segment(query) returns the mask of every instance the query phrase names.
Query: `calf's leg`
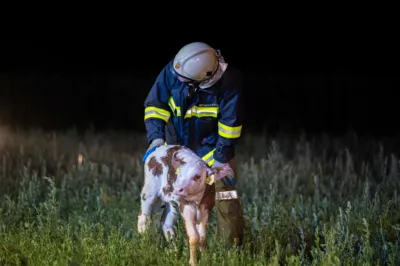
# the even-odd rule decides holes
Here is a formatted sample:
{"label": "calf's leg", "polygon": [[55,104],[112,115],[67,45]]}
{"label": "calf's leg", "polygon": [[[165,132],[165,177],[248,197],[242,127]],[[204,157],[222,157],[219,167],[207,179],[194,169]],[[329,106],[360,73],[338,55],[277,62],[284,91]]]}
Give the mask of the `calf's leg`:
{"label": "calf's leg", "polygon": [[196,254],[199,241],[199,234],[196,227],[196,210],[194,206],[190,204],[182,204],[180,207],[181,214],[184,221],[186,233],[189,241],[190,252],[190,256],[189,265],[193,266],[197,265],[197,254]]}
{"label": "calf's leg", "polygon": [[199,234],[199,247],[202,252],[206,250],[207,246],[206,240],[207,226],[208,221],[209,217],[209,211],[204,208],[199,210],[198,215],[199,223],[197,227],[197,230]]}
{"label": "calf's leg", "polygon": [[179,211],[170,203],[165,204],[165,208],[161,218],[161,225],[164,236],[167,240],[172,240],[175,236],[175,231],[174,227],[177,221],[178,217],[177,212]]}
{"label": "calf's leg", "polygon": [[207,225],[209,218],[210,212],[214,206],[215,204],[215,184],[214,184],[210,186],[207,186],[202,199],[199,206],[198,211],[197,218],[199,223],[197,228],[200,236],[199,245],[200,243],[200,250],[204,252],[207,247],[206,240],[206,235]]}
{"label": "calf's leg", "polygon": [[143,188],[142,192],[141,193],[141,209],[138,216],[138,231],[139,233],[143,233],[148,227],[151,221],[150,217],[151,217],[153,206],[157,199],[157,194],[154,190],[153,192],[146,183]]}

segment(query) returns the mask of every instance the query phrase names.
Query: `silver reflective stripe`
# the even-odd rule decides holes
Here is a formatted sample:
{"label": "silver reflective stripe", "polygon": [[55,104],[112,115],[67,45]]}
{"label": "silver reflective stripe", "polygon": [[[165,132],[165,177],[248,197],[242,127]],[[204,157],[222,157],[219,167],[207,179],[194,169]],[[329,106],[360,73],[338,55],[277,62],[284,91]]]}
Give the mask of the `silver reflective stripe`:
{"label": "silver reflective stripe", "polygon": [[221,131],[230,135],[237,135],[241,133],[241,129],[235,131],[227,130],[223,128],[220,126],[217,128]]}
{"label": "silver reflective stripe", "polygon": [[205,160],[206,163],[208,164],[213,158],[212,154],[210,157]]}
{"label": "silver reflective stripe", "polygon": [[193,116],[200,115],[207,115],[214,116],[212,115],[216,116],[218,115],[218,111],[216,109],[215,111],[209,110],[200,110],[193,108],[194,109],[189,109],[184,117],[189,116],[195,115]]}
{"label": "silver reflective stripe", "polygon": [[216,114],[217,116],[218,112],[217,111],[203,110],[193,109],[191,109],[187,111],[187,114],[195,113],[200,114]]}
{"label": "silver reflective stripe", "polygon": [[237,199],[237,191],[235,190],[230,190],[232,191],[227,191],[217,192],[216,195],[216,200],[222,200],[233,199]]}

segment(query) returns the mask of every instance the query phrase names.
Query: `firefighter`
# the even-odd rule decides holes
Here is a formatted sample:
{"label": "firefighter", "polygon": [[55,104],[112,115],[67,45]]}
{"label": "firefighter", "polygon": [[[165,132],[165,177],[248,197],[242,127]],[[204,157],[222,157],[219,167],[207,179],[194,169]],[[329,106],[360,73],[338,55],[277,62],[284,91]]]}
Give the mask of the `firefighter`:
{"label": "firefighter", "polygon": [[[159,74],[150,90],[144,103],[145,112],[144,121],[149,147],[144,156],[143,161],[158,147],[165,144],[177,144],[184,145],[191,149],[212,167],[221,166],[225,167],[230,174],[215,183],[216,197],[217,232],[229,243],[240,245],[243,243],[244,228],[243,211],[241,203],[236,191],[237,174],[235,160],[235,147],[241,135],[243,119],[242,100],[242,85],[243,77],[241,71],[227,64],[219,51],[202,42],[194,42],[183,46],[171,61],[166,64]],[[163,213],[164,220],[167,215]]]}

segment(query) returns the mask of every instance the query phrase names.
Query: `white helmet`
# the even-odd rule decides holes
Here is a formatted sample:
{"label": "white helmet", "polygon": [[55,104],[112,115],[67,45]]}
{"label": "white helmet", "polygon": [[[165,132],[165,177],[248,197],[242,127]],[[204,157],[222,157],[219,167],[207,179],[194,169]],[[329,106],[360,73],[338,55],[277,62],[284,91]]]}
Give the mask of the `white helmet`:
{"label": "white helmet", "polygon": [[213,48],[206,44],[201,42],[193,42],[182,47],[176,55],[173,61],[173,68],[177,75],[195,82],[201,82],[212,78],[218,69],[219,65],[218,57],[217,53]]}

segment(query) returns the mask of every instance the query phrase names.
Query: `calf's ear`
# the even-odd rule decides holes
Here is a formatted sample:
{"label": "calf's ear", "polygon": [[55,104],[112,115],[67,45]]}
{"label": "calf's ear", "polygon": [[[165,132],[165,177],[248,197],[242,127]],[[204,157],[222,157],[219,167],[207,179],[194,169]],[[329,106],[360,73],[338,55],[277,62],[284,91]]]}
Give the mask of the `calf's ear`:
{"label": "calf's ear", "polygon": [[178,168],[186,163],[183,159],[178,157],[178,153],[177,152],[179,151],[175,151],[171,156],[171,165],[175,170],[178,169]]}
{"label": "calf's ear", "polygon": [[209,176],[214,175],[214,179],[217,180],[218,180],[225,177],[227,173],[225,169],[222,167],[215,167],[211,168],[207,168],[207,176]]}

